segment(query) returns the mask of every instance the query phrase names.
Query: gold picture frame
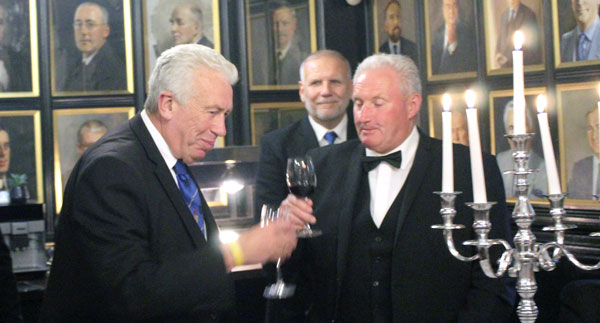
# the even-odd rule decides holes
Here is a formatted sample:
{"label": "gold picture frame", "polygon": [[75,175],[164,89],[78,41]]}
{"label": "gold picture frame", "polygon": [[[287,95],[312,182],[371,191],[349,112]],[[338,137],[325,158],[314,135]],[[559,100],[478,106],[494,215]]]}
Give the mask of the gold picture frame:
{"label": "gold picture frame", "polygon": [[251,115],[251,127],[252,145],[259,145],[261,136],[268,132],[282,127],[295,121],[299,120],[306,115],[306,110],[303,102],[272,102],[270,103],[255,103],[250,105]]}
{"label": "gold picture frame", "polygon": [[105,133],[119,124],[129,119],[135,115],[135,107],[110,107],[108,108],[90,108],[68,109],[53,110],[54,166],[54,179],[56,207],[56,212],[59,213],[62,206],[64,188],[69,177],[72,169],[82,153]]}

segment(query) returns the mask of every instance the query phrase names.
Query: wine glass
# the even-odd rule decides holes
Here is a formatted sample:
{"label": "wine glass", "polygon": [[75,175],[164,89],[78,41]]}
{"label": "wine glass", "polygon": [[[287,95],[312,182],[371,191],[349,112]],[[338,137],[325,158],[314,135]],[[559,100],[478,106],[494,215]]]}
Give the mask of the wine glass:
{"label": "wine glass", "polygon": [[[309,196],[315,189],[317,182],[316,175],[311,156],[298,156],[300,157],[288,158],[287,163],[286,179],[288,187],[291,193],[298,197],[305,198]],[[313,228],[307,223],[304,229],[296,234],[300,238],[311,238],[320,236],[323,232],[321,230]]]}
{"label": "wine glass", "polygon": [[[276,282],[266,287],[264,291],[263,296],[268,299],[282,299],[292,297],[295,291],[295,285],[285,283],[283,279],[280,267],[281,267],[282,261],[281,257],[278,259],[276,264],[277,278]],[[261,227],[267,226],[271,223],[278,220],[281,217],[288,216],[286,215],[282,215],[278,208],[270,205],[262,205],[261,214]]]}

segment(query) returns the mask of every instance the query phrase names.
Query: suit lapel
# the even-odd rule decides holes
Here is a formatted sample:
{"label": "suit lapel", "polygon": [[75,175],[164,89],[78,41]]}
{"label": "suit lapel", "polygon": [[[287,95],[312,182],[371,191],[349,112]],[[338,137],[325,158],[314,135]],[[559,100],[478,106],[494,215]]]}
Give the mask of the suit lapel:
{"label": "suit lapel", "polygon": [[[347,260],[347,253],[352,225],[352,216],[353,218],[356,197],[359,189],[368,189],[368,187],[364,188],[359,187],[361,178],[363,175],[361,164],[361,158],[365,153],[364,147],[358,140],[356,146],[352,151],[349,156],[342,156],[342,158],[349,158],[348,170],[342,187],[345,189],[342,195],[341,208],[338,213],[337,230],[338,241],[337,250],[338,285],[342,283],[345,272]],[[340,290],[340,286],[338,286],[338,295]],[[334,165],[330,167],[338,167]]]}
{"label": "suit lapel", "polygon": [[412,168],[404,185],[404,196],[401,207],[395,232],[394,245],[396,245],[399,235],[405,219],[411,207],[417,193],[420,189],[423,180],[426,176],[431,163],[432,157],[430,144],[432,143],[427,136],[420,132],[419,142]]}
{"label": "suit lapel", "polygon": [[[315,148],[319,147],[318,139],[317,139],[313,129],[308,119],[308,115],[305,115],[301,121],[300,129],[300,133],[303,138],[301,138],[302,146],[308,146],[311,148]],[[289,156],[292,157],[294,156]]]}
{"label": "suit lapel", "polygon": [[154,142],[140,115],[136,114],[129,122],[132,129],[147,153],[148,158],[155,164],[154,173],[174,207],[194,243],[199,246],[206,242],[202,238],[202,234],[199,227],[192,217],[183,197],[176,184],[171,173]]}

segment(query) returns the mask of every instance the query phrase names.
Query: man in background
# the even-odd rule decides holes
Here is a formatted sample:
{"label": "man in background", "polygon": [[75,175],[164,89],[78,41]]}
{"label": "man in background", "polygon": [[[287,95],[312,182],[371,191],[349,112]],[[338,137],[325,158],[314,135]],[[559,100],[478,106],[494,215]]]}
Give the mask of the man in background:
{"label": "man in background", "polygon": [[523,45],[523,50],[524,56],[523,61],[525,65],[537,64],[541,64],[541,58],[539,29],[535,13],[527,6],[519,0],[507,0],[508,7],[501,15],[496,48],[495,60],[498,68],[508,67],[512,67],[512,52],[514,49],[513,35],[518,30],[523,31],[525,42]]}
{"label": "man in background", "polygon": [[75,12],[73,24],[76,47],[81,54],[80,58],[69,67],[64,85],[59,90],[66,91],[94,91],[127,90],[126,73],[125,65],[122,60],[115,52],[107,41],[110,34],[109,18],[107,10],[103,7],[93,2],[84,2],[78,6]]}
{"label": "man in background", "polygon": [[565,33],[561,37],[560,45],[561,51],[561,62],[567,62],[591,60],[596,60],[600,59],[600,25],[598,15],[599,0],[571,0],[572,10],[577,24],[575,28]]}
{"label": "man in background", "polygon": [[[547,182],[545,161],[535,150],[531,148],[533,140],[528,145],[529,157],[526,168],[537,170],[529,176],[531,193],[530,196],[538,199],[543,199],[545,194],[547,194]],[[502,172],[515,169],[513,154],[513,144],[507,139],[510,146],[509,149],[497,153],[496,158],[499,167]],[[514,134],[514,108],[513,101],[511,100],[504,106],[503,121],[505,134],[510,135]],[[514,175],[510,174],[505,174],[504,183],[505,192],[507,197],[515,197]],[[526,133],[534,133],[535,129],[532,123],[532,117],[529,109],[526,109]],[[499,137],[504,134],[498,134]]]}
{"label": "man in background", "polygon": [[573,166],[570,181],[569,179],[567,190],[569,198],[578,199],[593,199],[595,195],[600,194],[600,164],[599,154],[600,150],[599,133],[599,125],[598,110],[594,107],[585,114],[586,124],[586,131],[587,141],[592,154],[577,161]]}
{"label": "man in background", "polygon": [[56,232],[54,257],[40,319],[44,322],[71,322],[104,321],[109,322],[166,321],[236,321],[228,316],[234,304],[234,289],[232,277],[228,273],[234,266],[265,262],[288,257],[296,244],[295,230],[302,228],[302,224],[281,220],[263,228],[255,226],[240,234],[238,241],[220,244],[218,227],[188,166],[204,158],[219,136],[226,136],[225,119],[233,109],[233,86],[239,77],[235,66],[214,50],[198,44],[173,46],[160,56],[149,80],[149,93],[142,112],[112,130],[86,151],[74,168],[65,190],[64,201]]}
{"label": "man in background", "polygon": [[[287,303],[282,320],[320,322],[506,322],[512,315],[515,293],[509,278],[490,279],[483,273],[479,264],[460,261],[451,256],[441,231],[431,229],[431,225],[441,223],[443,219],[439,216],[440,200],[431,192],[440,191],[442,176],[442,142],[424,135],[416,126],[421,103],[421,84],[417,67],[407,56],[380,54],[368,57],[359,64],[354,76],[354,120],[360,141],[354,140],[309,151],[313,159],[318,183],[310,198],[302,199],[289,195],[280,207],[322,229],[323,235],[314,239],[302,239],[284,272],[287,282],[296,284],[296,296]],[[462,254],[472,254],[473,250],[464,248],[461,242],[476,235],[472,228],[473,212],[463,202],[473,200],[471,177],[468,147],[454,144],[455,190],[464,192],[456,200],[457,214],[455,221],[469,228],[454,233],[454,241]],[[488,200],[497,202],[491,210],[491,238],[510,240],[509,217],[506,207],[501,175],[493,157],[487,154],[483,156]]]}
{"label": "man in background", "polygon": [[474,71],[477,69],[477,60],[474,27],[468,25],[460,19],[459,0],[443,0],[442,9],[444,24],[435,33],[431,47],[431,68],[433,74],[437,74],[456,73]]}
{"label": "man in background", "polygon": [[203,12],[196,4],[190,3],[186,3],[178,6],[172,12],[170,20],[171,28],[171,32],[173,39],[175,45],[197,43],[214,49],[214,44],[204,35],[202,26],[203,24]]}
{"label": "man in background", "polygon": [[356,138],[356,131],[346,112],[349,104],[352,90],[350,65],[346,59],[338,52],[331,50],[320,50],[307,57],[303,62],[300,70],[299,93],[301,99],[308,113],[303,118],[284,127],[266,134],[261,138],[260,157],[256,188],[255,215],[257,220],[260,215],[259,210],[263,204],[278,204],[285,199],[289,192],[286,182],[286,167],[288,158],[303,155],[310,149],[330,144],[343,142],[347,140]]}
{"label": "man in background", "polygon": [[415,43],[401,36],[402,34],[402,11],[400,2],[396,0],[390,0],[387,4],[384,10],[385,16],[384,28],[389,38],[383,42],[378,51],[382,53],[401,54],[409,56],[413,61],[417,62],[417,48]]}
{"label": "man in background", "polygon": [[295,10],[285,2],[281,2],[277,4],[272,12],[272,27],[274,39],[274,65],[271,71],[273,76],[270,84],[276,84],[283,85],[296,84],[298,81],[298,72],[301,61],[309,54],[300,45],[297,33],[298,23]]}

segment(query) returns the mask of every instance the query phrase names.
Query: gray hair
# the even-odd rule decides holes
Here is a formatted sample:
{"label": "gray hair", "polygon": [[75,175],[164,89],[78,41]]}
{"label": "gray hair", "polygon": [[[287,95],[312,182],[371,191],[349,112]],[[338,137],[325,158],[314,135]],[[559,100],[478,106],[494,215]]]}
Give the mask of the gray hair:
{"label": "gray hair", "polygon": [[104,24],[108,24],[109,22],[109,14],[107,10],[102,6],[94,2],[83,2],[77,7],[75,12],[81,8],[81,7],[88,6],[93,6],[97,7],[101,10],[102,18],[101,22]]}
{"label": "gray hair", "polygon": [[[506,103],[504,110],[503,117],[503,123],[505,131],[507,130],[507,121],[508,115],[510,111],[514,111],[514,105],[513,100],[511,100]],[[533,129],[533,125],[532,120],[533,122],[533,115],[532,117],[531,112],[529,109],[525,108],[526,120],[526,127]],[[513,122],[514,124],[514,120],[513,118]]]}
{"label": "gray hair", "polygon": [[325,50],[320,50],[313,53],[304,59],[300,66],[299,70],[300,76],[300,80],[304,82],[304,65],[309,61],[320,58],[325,56],[335,58],[342,62],[346,69],[348,79],[352,79],[351,69],[350,65],[348,61],[342,54],[337,51],[333,50],[323,49]]}
{"label": "gray hair", "polygon": [[405,80],[398,85],[405,95],[421,94],[422,88],[418,69],[412,59],[405,55],[385,54],[376,54],[368,57],[359,64],[354,75],[353,82],[357,81],[358,76],[370,70],[385,68],[389,68],[394,70],[401,80]]}
{"label": "gray hair", "polygon": [[199,68],[204,69],[208,69],[201,72],[209,72],[214,71],[221,74],[228,82],[229,84],[234,85],[238,80],[238,72],[235,66],[224,58],[220,53],[208,47],[197,44],[182,44],[171,48],[163,52],[157,60],[156,65],[149,79],[149,92],[144,107],[149,113],[155,113],[158,107],[158,100],[159,94],[163,91],[171,91],[178,102],[185,104],[192,92],[191,88],[193,83],[192,79]]}
{"label": "gray hair", "polygon": [[100,120],[96,120],[92,119],[94,120],[88,120],[83,123],[79,128],[78,133],[78,143],[81,144],[83,143],[83,134],[84,130],[88,130],[88,131],[93,133],[98,132],[102,132],[106,133],[108,130],[107,126],[101,121]]}

